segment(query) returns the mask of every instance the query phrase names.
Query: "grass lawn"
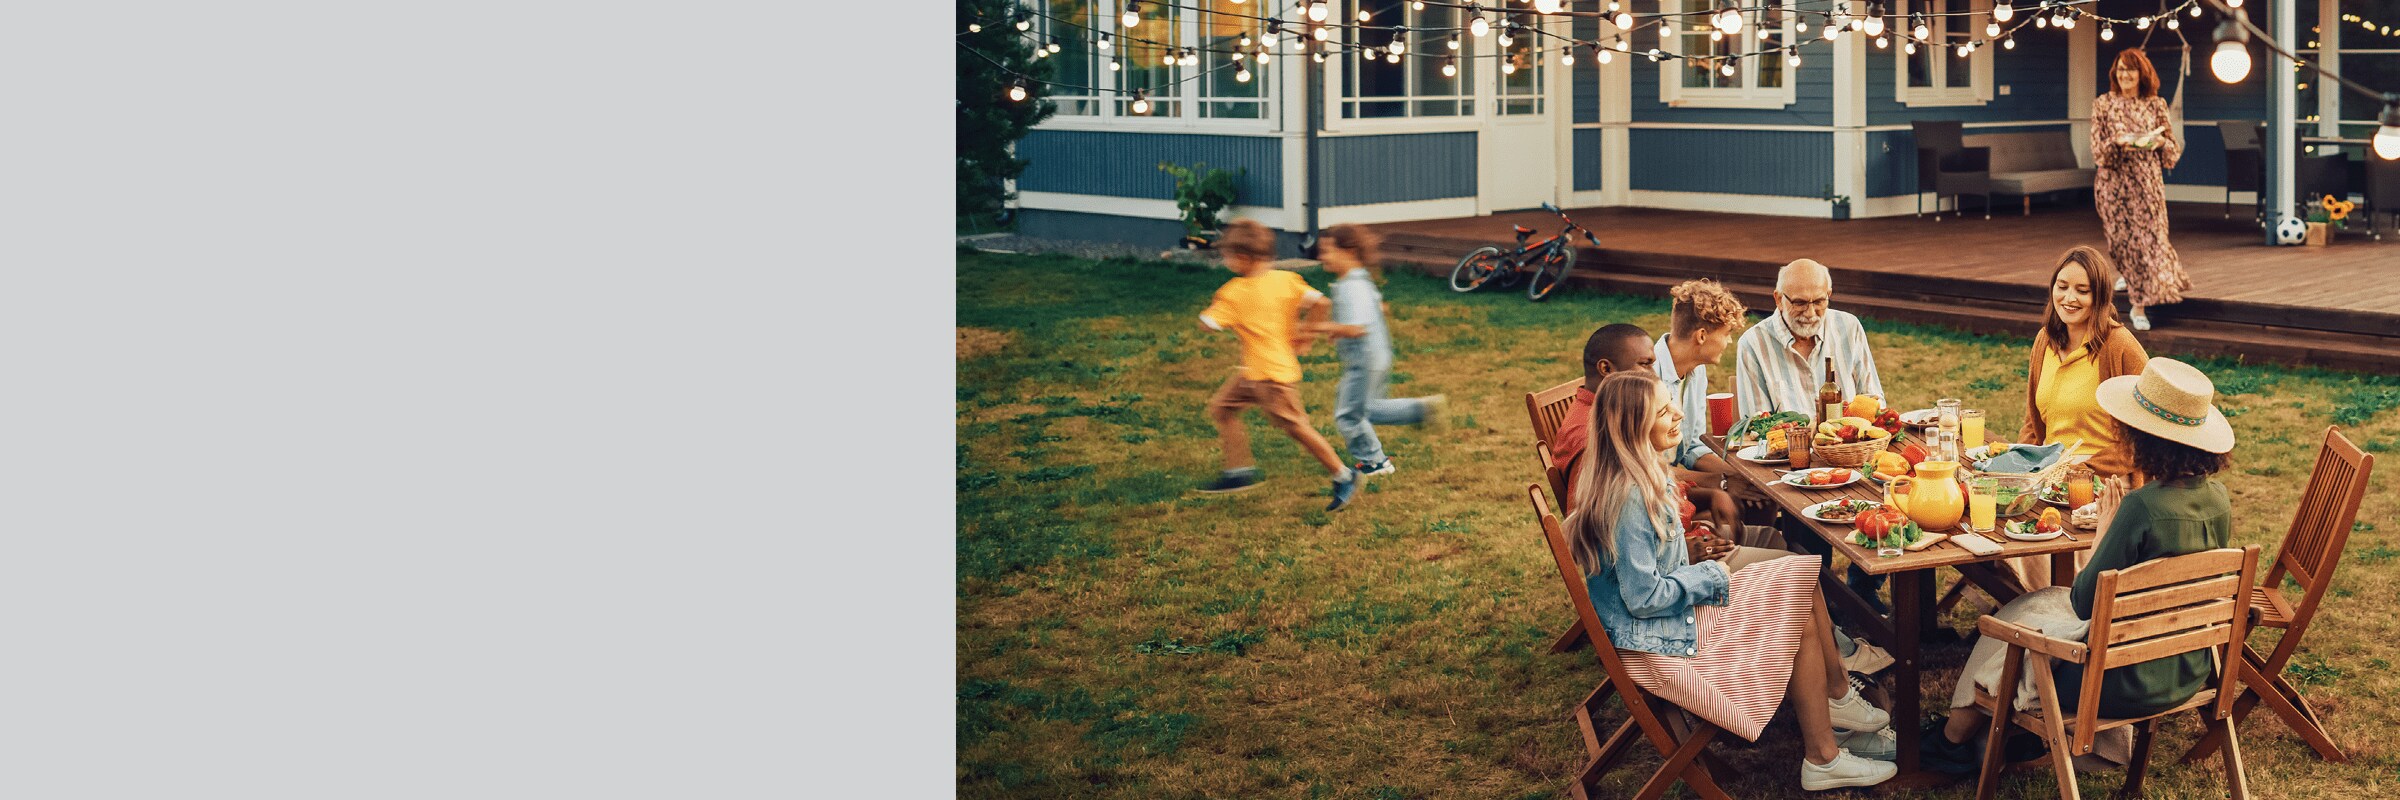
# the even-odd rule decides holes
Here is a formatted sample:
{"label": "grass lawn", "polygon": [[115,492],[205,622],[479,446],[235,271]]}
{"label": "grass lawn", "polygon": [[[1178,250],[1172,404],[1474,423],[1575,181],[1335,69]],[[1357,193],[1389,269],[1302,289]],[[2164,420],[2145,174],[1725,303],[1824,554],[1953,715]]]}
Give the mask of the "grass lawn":
{"label": "grass lawn", "polygon": [[[1435,279],[1395,272],[1386,288],[1397,355],[1394,395],[1448,394],[1454,426],[1444,432],[1389,427],[1381,432],[1400,473],[1371,482],[1351,509],[1327,515],[1321,469],[1254,413],[1251,434],[1267,484],[1246,494],[1208,498],[1188,491],[1217,472],[1220,455],[1202,404],[1235,362],[1233,337],[1199,331],[1194,318],[1229,272],[1192,265],[961,253],[957,267],[957,776],[962,797],[1116,797],[1505,798],[1562,796],[1585,751],[1566,710],[1602,678],[1589,652],[1550,655],[1546,645],[1571,615],[1523,490],[1539,480],[1522,395],[1580,375],[1577,357],[1588,332],[1611,321],[1664,330],[1664,300],[1568,293],[1536,306],[1517,294],[1453,295]],[[2345,798],[2400,792],[2400,661],[2394,470],[2378,469],[2326,607],[2291,670],[2354,761],[2323,763],[2263,708],[2240,728],[2251,784],[2258,797]],[[2233,468],[2219,477],[2233,490],[2239,544],[2260,544],[2271,559],[2329,423],[2384,457],[2400,447],[2400,380],[2204,363],[2241,438]],[[1885,389],[1902,409],[1954,395],[1991,412],[1991,430],[2013,432],[2022,419],[2026,341],[1869,321]],[[1714,748],[1736,772],[1718,776],[1737,797],[1797,796],[1798,736],[1787,713],[1753,746],[1730,736]],[[2149,787],[2156,797],[2221,797],[2216,762],[2174,763],[2199,730],[2189,714],[2162,726]],[[1328,346],[1305,358],[1304,402],[1330,440],[1335,360]],[[1657,759],[1645,746],[1610,775],[1601,796],[1629,796]],[[2010,775],[2004,797],[2056,797],[2047,770]],[[1955,666],[1929,674],[1927,705],[1944,705]],[[2085,776],[2085,793],[2114,792],[2122,773]],[[1730,380],[1732,349],[1711,374],[1722,391]],[[1928,796],[1970,797],[1970,782]],[[1956,665],[1964,649],[1934,655]]]}

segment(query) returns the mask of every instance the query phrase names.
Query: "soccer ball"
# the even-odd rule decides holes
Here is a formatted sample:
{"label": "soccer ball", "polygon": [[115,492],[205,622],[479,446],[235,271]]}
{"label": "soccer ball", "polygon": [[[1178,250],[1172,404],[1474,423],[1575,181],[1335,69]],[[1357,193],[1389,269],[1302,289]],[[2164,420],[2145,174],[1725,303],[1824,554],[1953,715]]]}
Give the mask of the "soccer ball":
{"label": "soccer ball", "polygon": [[2284,216],[2277,223],[2275,229],[2275,240],[2277,244],[2286,246],[2303,244],[2308,229],[2304,221],[2296,217]]}

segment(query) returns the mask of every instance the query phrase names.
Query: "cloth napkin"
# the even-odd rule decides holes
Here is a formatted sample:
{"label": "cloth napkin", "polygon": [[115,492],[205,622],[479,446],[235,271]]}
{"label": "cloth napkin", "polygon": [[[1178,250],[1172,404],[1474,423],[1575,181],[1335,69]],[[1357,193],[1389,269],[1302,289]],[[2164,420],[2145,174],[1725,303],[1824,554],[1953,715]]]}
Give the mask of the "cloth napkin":
{"label": "cloth napkin", "polygon": [[1976,468],[1983,472],[2028,474],[2038,472],[2050,466],[2065,453],[2065,442],[2042,446],[2014,445],[2007,452],[1979,463]]}

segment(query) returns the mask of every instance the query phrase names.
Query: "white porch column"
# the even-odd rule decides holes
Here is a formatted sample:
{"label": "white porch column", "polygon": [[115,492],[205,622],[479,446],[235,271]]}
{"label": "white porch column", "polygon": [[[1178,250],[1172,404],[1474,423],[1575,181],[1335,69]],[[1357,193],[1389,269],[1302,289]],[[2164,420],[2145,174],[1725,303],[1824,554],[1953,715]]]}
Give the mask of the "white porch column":
{"label": "white porch column", "polygon": [[[1609,63],[1600,67],[1599,120],[1602,124],[1602,201],[1604,205],[1621,206],[1630,204],[1629,124],[1632,120],[1631,88],[1635,59],[1641,58],[1643,50],[1613,53]],[[1603,45],[1612,47],[1616,37],[1628,36],[1611,21],[1603,21],[1601,25]]]}
{"label": "white porch column", "polygon": [[1866,175],[1867,119],[1866,108],[1867,36],[1854,31],[1831,42],[1834,58],[1833,96],[1833,193],[1850,198],[1852,217],[1864,216],[1868,198]]}
{"label": "white porch column", "polygon": [[[2335,74],[2341,73],[2339,48],[2346,25],[2340,23],[2341,16],[2339,0],[2318,0],[2318,31],[2312,34],[2296,34],[2305,39],[2314,38],[2320,49],[2316,59],[2323,68]],[[2340,134],[2340,108],[2343,92],[2340,87],[2315,74],[2307,79],[2318,88],[2316,100],[2317,137],[2338,138]]]}
{"label": "white porch column", "polygon": [[2067,118],[2070,122],[2072,144],[2081,167],[2091,168],[2094,163],[2090,147],[2090,138],[2094,100],[2099,92],[2097,71],[2097,25],[2079,25],[2069,32],[2069,48],[2067,100]]}
{"label": "white porch column", "polygon": [[[2295,64],[2288,59],[2270,54],[2261,65],[2269,100],[2266,162],[2268,166],[2268,224],[2264,237],[2272,245],[2274,224],[2284,217],[2291,216],[2295,207],[2295,176],[2298,141]],[[2277,46],[2285,52],[2293,52],[2298,44],[2295,2],[2265,4],[2270,17],[2268,29]],[[2332,21],[2338,25],[2338,16]]]}

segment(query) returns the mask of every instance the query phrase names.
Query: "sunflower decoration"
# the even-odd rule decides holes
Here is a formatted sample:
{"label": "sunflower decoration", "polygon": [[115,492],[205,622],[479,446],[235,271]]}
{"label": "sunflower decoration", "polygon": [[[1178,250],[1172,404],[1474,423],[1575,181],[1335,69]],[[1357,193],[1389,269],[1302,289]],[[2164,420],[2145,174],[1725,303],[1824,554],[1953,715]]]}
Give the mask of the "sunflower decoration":
{"label": "sunflower decoration", "polygon": [[2346,219],[2355,208],[2356,204],[2331,195],[2324,195],[2319,202],[2320,212],[2311,217],[2322,216],[2323,220],[2311,220],[2327,222],[2337,227],[2346,229]]}

